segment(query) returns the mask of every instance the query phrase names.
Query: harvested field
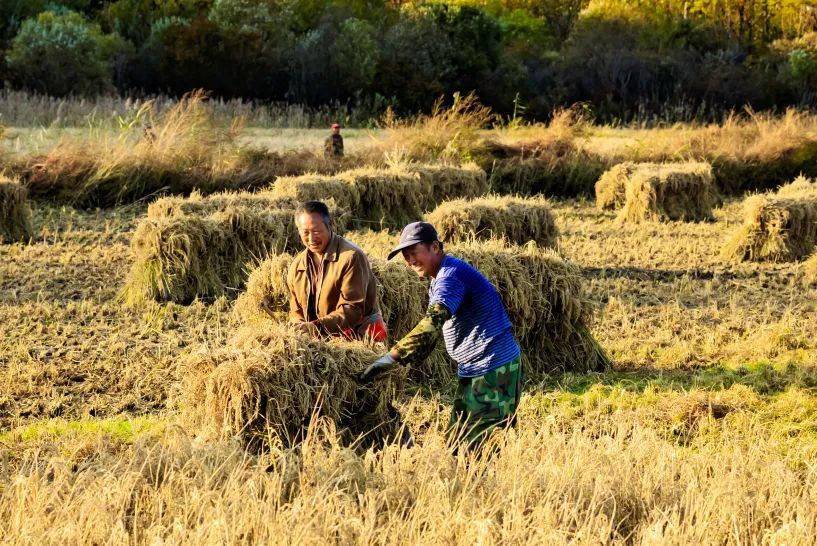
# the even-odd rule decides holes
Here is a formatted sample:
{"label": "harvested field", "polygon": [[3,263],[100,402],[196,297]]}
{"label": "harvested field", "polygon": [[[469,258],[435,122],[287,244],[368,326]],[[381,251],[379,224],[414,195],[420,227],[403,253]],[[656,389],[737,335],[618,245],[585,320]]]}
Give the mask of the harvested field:
{"label": "harvested field", "polygon": [[746,199],[743,206],[743,221],[734,231],[722,248],[722,256],[728,259],[777,262],[798,260],[804,258],[813,252],[817,243],[817,183],[801,177],[790,184],[782,187],[778,191],[752,196]]}
{"label": "harvested field", "polygon": [[183,419],[205,436],[216,437],[242,436],[247,442],[270,440],[270,431],[288,446],[303,438],[313,418],[326,416],[341,429],[351,427],[351,440],[359,434],[387,427],[392,420],[391,401],[401,395],[404,373],[403,369],[394,369],[371,384],[362,387],[354,378],[379,355],[363,343],[338,340],[323,341],[292,333],[291,329],[282,325],[265,325],[263,329],[244,328],[225,346],[214,348],[204,346],[188,355],[181,364],[183,377],[180,401]]}
{"label": "harvested field", "polygon": [[444,242],[449,243],[463,242],[477,239],[484,240],[493,238],[506,240],[514,244],[523,244],[531,240],[543,247],[557,247],[558,230],[548,201],[544,198],[525,198],[509,196],[490,196],[468,200],[461,199],[444,202],[425,216],[425,220],[433,224]]}
{"label": "harvested field", "polygon": [[450,198],[479,196],[487,191],[486,174],[474,165],[467,165],[461,168],[442,166],[412,166],[389,169],[361,169],[343,172],[333,176],[308,175],[297,177],[279,179],[272,190],[272,195],[280,199],[293,199],[297,201],[332,198],[339,207],[354,212],[353,222],[361,227],[376,226],[398,228],[422,217],[423,213],[433,207],[438,201]]}
{"label": "harvested field", "polygon": [[32,235],[31,211],[27,199],[27,189],[18,182],[9,178],[4,175],[0,175],[0,244],[24,241],[28,240]]}
{"label": "harvested field", "polygon": [[[529,373],[536,375],[561,371],[601,371],[609,365],[608,359],[589,331],[593,313],[592,305],[584,297],[579,269],[557,256],[555,252],[530,245],[522,247],[505,246],[500,240],[459,244],[449,247],[451,254],[462,258],[480,269],[498,289],[506,306],[523,350],[524,362]],[[392,340],[396,340],[409,331],[424,314],[427,303],[427,288],[412,271],[402,264],[371,257],[372,266],[381,287],[380,295],[385,318],[389,327]],[[286,313],[288,293],[285,280],[285,257],[273,257],[251,274],[247,292],[237,300],[236,308],[242,318],[251,323],[265,316],[258,303],[268,296],[279,312]],[[445,383],[450,379],[453,368],[436,354],[419,372]],[[356,242],[353,232],[348,235],[351,241]]]}
{"label": "harvested field", "polygon": [[[713,180],[711,167],[705,163],[688,163],[686,164],[652,164],[642,168],[636,166],[625,182],[625,202],[618,216],[618,220],[638,223],[644,221],[701,221],[713,219],[712,210],[719,200]],[[602,200],[610,200],[608,196]],[[612,192],[617,194],[619,189]]]}

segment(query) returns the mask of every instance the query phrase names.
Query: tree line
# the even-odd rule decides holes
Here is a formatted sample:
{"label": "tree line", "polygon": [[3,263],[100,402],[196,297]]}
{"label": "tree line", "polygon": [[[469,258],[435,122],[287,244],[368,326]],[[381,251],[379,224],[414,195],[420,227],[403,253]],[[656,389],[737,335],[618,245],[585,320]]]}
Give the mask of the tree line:
{"label": "tree line", "polygon": [[290,102],[315,106],[338,102],[377,113],[388,106],[401,113],[425,111],[438,96],[475,91],[481,101],[503,115],[543,120],[557,107],[581,103],[600,120],[661,119],[711,119],[746,106],[758,110],[814,105],[817,78],[817,16],[813,0],[455,0],[429,1],[369,0],[93,0],[4,0],[0,5],[0,69],[5,86],[58,96],[70,95],[182,93],[199,87],[219,96]]}

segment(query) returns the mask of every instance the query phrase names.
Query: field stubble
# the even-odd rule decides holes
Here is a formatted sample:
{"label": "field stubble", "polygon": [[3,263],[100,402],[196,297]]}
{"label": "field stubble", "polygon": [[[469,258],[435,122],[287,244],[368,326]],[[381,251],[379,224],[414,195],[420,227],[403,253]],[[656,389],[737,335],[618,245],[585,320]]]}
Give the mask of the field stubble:
{"label": "field stubble", "polygon": [[[0,246],[0,469],[0,534],[13,542],[182,541],[200,543],[217,541],[452,542],[753,543],[808,544],[815,533],[817,430],[817,338],[817,292],[803,285],[800,264],[724,263],[717,256],[724,238],[739,220],[739,204],[729,200],[710,223],[678,223],[613,226],[614,213],[597,211],[590,202],[552,201],[564,256],[581,267],[589,297],[600,308],[592,332],[617,364],[606,374],[543,376],[530,386],[522,401],[519,429],[500,437],[502,452],[491,461],[450,456],[442,432],[450,394],[422,389],[399,405],[418,440],[417,448],[361,452],[345,447],[316,423],[306,444],[250,456],[227,442],[199,443],[173,424],[180,358],[191,345],[223,343],[235,320],[227,300],[187,306],[147,303],[129,310],[117,296],[130,263],[127,245],[143,206],[95,212],[39,206],[34,213],[35,236],[32,244]],[[394,235],[351,232],[348,237],[386,245]]]}

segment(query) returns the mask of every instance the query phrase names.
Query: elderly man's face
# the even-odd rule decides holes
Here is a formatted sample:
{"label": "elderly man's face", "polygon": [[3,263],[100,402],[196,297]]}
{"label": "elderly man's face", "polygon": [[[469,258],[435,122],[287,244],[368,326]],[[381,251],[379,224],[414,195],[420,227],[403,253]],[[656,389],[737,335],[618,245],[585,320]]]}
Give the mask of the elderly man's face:
{"label": "elderly man's face", "polygon": [[321,214],[317,213],[308,213],[304,212],[299,214],[296,218],[296,222],[301,240],[305,247],[315,254],[323,254],[329,243],[331,236],[330,230]]}

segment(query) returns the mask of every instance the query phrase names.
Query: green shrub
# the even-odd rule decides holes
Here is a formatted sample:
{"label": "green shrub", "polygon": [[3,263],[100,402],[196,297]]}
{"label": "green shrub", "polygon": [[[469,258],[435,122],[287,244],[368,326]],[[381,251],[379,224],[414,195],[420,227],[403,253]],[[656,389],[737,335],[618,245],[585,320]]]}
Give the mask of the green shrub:
{"label": "green shrub", "polygon": [[113,90],[113,66],[115,58],[127,50],[127,43],[116,34],[104,34],[98,24],[88,22],[79,13],[68,12],[61,14],[47,11],[23,22],[20,31],[13,40],[6,58],[13,85],[27,89],[58,96],[73,94],[91,95]]}

